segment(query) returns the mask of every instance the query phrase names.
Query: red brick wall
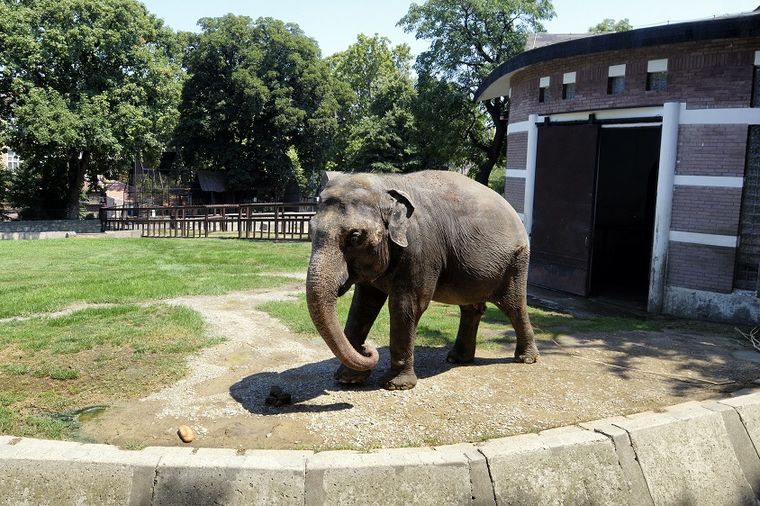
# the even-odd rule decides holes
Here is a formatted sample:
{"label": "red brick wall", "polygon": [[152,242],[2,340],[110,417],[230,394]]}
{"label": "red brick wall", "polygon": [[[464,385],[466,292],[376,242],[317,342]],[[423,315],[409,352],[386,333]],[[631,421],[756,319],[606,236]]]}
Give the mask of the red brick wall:
{"label": "red brick wall", "polygon": [[506,165],[507,169],[513,169],[524,170],[526,167],[527,141],[528,136],[527,132],[518,132],[507,135],[507,156]]}
{"label": "red brick wall", "polygon": [[515,170],[526,170],[527,146],[527,132],[518,132],[507,135],[507,157],[506,161],[507,173],[507,178],[505,184],[504,196],[509,203],[519,212],[524,212],[524,201],[525,179],[509,177],[510,169]]}
{"label": "red brick wall", "polygon": [[[754,52],[760,49],[760,38],[685,43],[565,58],[534,65],[517,72],[512,78],[510,123],[525,121],[532,112],[541,115],[582,111],[657,106],[667,102],[685,102],[688,109],[750,107],[754,66]],[[680,125],[676,174],[706,176],[744,176],[747,143],[747,125]],[[740,217],[741,189],[704,187],[675,186],[671,230],[737,236]],[[668,256],[667,285],[725,293],[732,291],[736,249],[671,241]],[[645,91],[647,61],[668,58],[668,83],[665,91]],[[526,134],[510,134],[507,152],[507,168],[525,169]],[[621,95],[607,95],[608,67],[626,63],[625,92]],[[522,212],[525,180],[508,179],[505,195]],[[576,72],[576,95],[573,99],[562,100],[562,77],[564,72]],[[549,100],[538,103],[539,78],[550,75]]]}
{"label": "red brick wall", "polygon": [[722,176],[744,176],[744,171],[748,129],[747,125],[679,125],[678,152],[676,174],[681,175]]}
{"label": "red brick wall", "polygon": [[[512,95],[512,108],[510,112],[510,122],[525,121],[530,113],[545,114],[627,107],[637,107],[659,105],[671,101],[687,102],[689,108],[746,107],[750,104],[754,57],[754,51],[760,49],[760,38],[693,42],[622,51],[611,51],[598,54],[559,59],[531,66],[517,72],[511,79]],[[648,60],[668,58],[668,85],[665,91],[645,91],[647,64]],[[608,66],[626,63],[625,94],[615,96],[607,94]],[[576,71],[576,97],[568,100],[561,100],[562,73]],[[544,103],[538,103],[539,78],[550,75],[550,99]]]}
{"label": "red brick wall", "polygon": [[524,202],[525,182],[525,178],[513,178],[507,177],[505,184],[505,199],[514,207],[516,211],[521,213],[524,212]]}
{"label": "red brick wall", "polygon": [[733,286],[733,273],[736,249],[730,248],[675,242],[670,242],[668,257],[668,285],[693,289],[722,293],[731,293]]}
{"label": "red brick wall", "polygon": [[742,192],[741,188],[724,188],[681,186],[675,186],[673,196],[671,230],[710,234],[727,235],[734,236],[738,234]]}

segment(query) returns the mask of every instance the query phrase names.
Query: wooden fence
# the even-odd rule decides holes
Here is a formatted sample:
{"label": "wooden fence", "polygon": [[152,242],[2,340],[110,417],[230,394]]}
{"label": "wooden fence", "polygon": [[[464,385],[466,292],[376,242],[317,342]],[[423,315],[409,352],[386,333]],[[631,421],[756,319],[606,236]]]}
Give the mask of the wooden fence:
{"label": "wooden fence", "polygon": [[316,202],[299,202],[295,203],[260,203],[232,205],[179,206],[175,207],[119,207],[101,208],[100,213],[101,231],[140,230],[143,237],[181,237],[185,238],[219,236],[230,236],[247,239],[282,240],[309,240],[309,222],[316,210]]}

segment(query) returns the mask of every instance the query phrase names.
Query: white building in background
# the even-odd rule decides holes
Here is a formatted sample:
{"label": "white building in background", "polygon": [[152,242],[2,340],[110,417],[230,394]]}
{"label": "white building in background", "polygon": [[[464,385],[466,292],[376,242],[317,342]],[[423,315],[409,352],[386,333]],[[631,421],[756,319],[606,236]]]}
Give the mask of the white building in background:
{"label": "white building in background", "polygon": [[15,172],[19,168],[21,161],[20,157],[12,149],[5,147],[0,152],[0,160],[3,166],[9,170]]}

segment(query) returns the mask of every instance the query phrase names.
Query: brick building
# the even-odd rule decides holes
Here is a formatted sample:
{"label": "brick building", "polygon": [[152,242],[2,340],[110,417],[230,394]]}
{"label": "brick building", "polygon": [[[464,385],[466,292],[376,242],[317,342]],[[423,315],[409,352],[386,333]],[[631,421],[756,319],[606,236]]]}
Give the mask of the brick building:
{"label": "brick building", "polygon": [[572,293],[624,299],[645,304],[649,311],[702,318],[760,323],[758,264],[760,260],[760,11],[745,14],[578,38],[531,49],[500,65],[482,84],[478,92],[479,101],[506,95],[511,99],[507,154],[505,196],[521,215],[532,240],[530,283]]}

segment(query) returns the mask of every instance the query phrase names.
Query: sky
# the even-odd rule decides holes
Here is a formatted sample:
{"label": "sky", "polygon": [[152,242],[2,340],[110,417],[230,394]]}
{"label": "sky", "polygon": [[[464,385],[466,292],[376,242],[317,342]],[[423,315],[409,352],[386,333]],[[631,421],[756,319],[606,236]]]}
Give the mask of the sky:
{"label": "sky", "polygon": [[[307,35],[317,40],[324,56],[344,50],[355,41],[359,33],[370,35],[377,34],[388,37],[393,44],[408,43],[415,55],[427,49],[427,43],[415,40],[413,34],[406,34],[395,25],[406,13],[412,2],[408,0],[245,0],[142,0],[150,12],[163,19],[167,25],[176,30],[198,31],[197,20],[203,17],[215,17],[230,13],[256,18],[266,16],[298,24]],[[582,33],[605,18],[622,19],[627,17],[634,28],[712,17],[718,15],[752,11],[760,5],[759,0],[555,0],[553,2],[557,16],[544,24],[548,31],[554,33]]]}

